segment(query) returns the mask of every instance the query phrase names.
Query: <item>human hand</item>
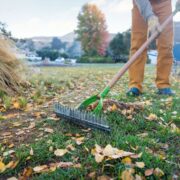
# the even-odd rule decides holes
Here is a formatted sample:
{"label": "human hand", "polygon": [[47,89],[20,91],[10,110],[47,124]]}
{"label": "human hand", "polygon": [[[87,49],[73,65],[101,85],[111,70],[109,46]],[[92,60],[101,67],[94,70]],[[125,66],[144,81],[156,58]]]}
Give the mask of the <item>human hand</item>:
{"label": "human hand", "polygon": [[148,22],[148,37],[152,34],[156,32],[157,32],[161,33],[162,29],[161,29],[158,17],[154,15],[153,15],[149,17]]}

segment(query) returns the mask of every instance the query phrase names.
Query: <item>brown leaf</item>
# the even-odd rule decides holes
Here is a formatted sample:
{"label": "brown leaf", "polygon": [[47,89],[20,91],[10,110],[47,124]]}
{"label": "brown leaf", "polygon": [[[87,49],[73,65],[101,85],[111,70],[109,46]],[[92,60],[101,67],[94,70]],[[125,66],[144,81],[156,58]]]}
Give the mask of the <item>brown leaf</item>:
{"label": "brown leaf", "polygon": [[25,168],[23,172],[23,176],[22,179],[26,180],[28,178],[32,175],[33,171],[34,170],[30,167],[26,168]]}
{"label": "brown leaf", "polygon": [[96,172],[92,172],[88,174],[88,177],[92,179],[95,179],[96,175]]}
{"label": "brown leaf", "polygon": [[31,122],[28,128],[26,129],[31,129],[35,128],[36,124],[35,126],[35,122]]}
{"label": "brown leaf", "polygon": [[6,168],[14,169],[17,165],[19,162],[20,161],[16,161],[14,162],[15,161],[10,161],[6,166]]}
{"label": "brown leaf", "polygon": [[132,174],[134,173],[134,169],[129,169],[124,171],[123,170],[121,177],[122,180],[134,180],[134,178]]}
{"label": "brown leaf", "polygon": [[48,133],[52,133],[50,134],[54,133],[54,130],[50,128],[45,128],[44,131]]}
{"label": "brown leaf", "polygon": [[80,137],[76,138],[71,138],[74,139],[77,145],[80,145],[84,143],[84,139],[86,138],[83,137]]}
{"label": "brown leaf", "polygon": [[145,176],[151,176],[153,174],[154,170],[153,168],[151,169],[147,169],[145,172]]}
{"label": "brown leaf", "polygon": [[104,176],[100,176],[96,179],[99,180],[113,180],[111,177],[103,175]]}

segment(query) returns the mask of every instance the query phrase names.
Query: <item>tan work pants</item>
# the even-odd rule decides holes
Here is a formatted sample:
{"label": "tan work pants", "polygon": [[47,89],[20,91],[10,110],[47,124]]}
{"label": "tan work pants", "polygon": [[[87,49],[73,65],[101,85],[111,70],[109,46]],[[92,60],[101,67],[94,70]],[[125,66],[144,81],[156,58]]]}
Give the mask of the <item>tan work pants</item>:
{"label": "tan work pants", "polygon": [[[173,61],[172,49],[173,45],[173,22],[171,22],[160,35],[157,40],[157,46],[158,54],[157,65],[156,84],[157,88],[162,89],[160,88],[165,88],[170,87],[170,83],[169,78]],[[141,46],[147,39],[147,24],[141,15],[135,3],[132,12],[132,26],[131,47],[131,55],[133,55]],[[129,87],[135,87],[142,91],[142,85],[144,77],[144,70],[147,58],[147,50],[145,50],[142,54],[130,68],[129,71]],[[160,23],[164,22],[165,19],[172,13],[172,9],[171,0],[167,0],[158,2],[157,0],[151,0],[152,7],[155,14],[159,19]]]}

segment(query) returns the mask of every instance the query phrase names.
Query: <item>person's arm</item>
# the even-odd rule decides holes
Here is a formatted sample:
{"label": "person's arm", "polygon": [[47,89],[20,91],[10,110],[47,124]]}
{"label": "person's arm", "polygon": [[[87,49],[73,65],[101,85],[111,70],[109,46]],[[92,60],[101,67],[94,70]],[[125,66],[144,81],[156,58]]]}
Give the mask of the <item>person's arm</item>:
{"label": "person's arm", "polygon": [[151,4],[150,4],[149,0],[135,0],[136,5],[137,5],[139,10],[141,14],[145,20],[147,22],[149,18],[150,17],[154,15]]}

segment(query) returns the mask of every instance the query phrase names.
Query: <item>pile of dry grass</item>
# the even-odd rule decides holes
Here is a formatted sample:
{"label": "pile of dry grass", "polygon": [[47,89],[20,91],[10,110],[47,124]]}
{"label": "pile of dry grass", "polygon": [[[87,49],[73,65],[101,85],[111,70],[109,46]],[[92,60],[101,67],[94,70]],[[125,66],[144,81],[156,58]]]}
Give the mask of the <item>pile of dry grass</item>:
{"label": "pile of dry grass", "polygon": [[21,79],[19,73],[20,63],[17,59],[15,55],[12,51],[12,48],[8,40],[1,38],[0,39],[0,91],[5,93],[9,95],[12,95],[16,93],[20,92]]}

